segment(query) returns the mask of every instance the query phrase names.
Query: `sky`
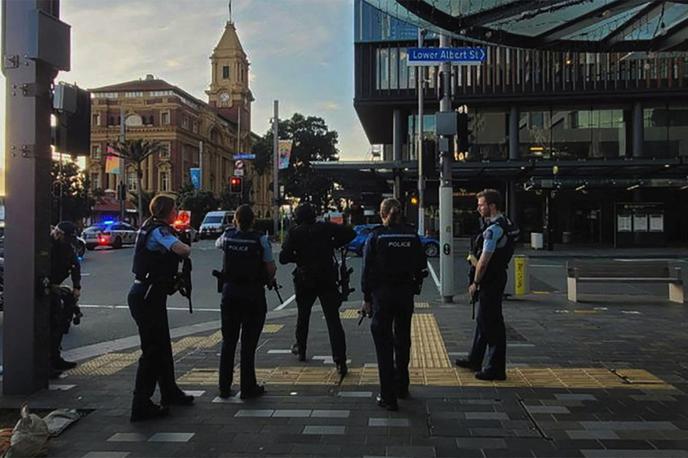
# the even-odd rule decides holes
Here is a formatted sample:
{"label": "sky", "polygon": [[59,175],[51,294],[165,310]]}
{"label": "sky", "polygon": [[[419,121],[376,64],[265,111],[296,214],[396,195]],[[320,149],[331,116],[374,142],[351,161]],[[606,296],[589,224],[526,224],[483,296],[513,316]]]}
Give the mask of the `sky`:
{"label": "sky", "polygon": [[[370,147],[353,108],[353,0],[232,0],[232,13],[239,37],[250,62],[250,86],[255,98],[252,107],[252,130],[262,136],[268,129],[275,99],[280,101],[280,118],[290,117],[294,112],[323,117],[329,128],[339,132],[340,158],[344,160],[366,159]],[[150,73],[183,89],[201,100],[208,100],[205,93],[210,81],[210,55],[220,38],[229,15],[227,0],[61,0],[61,19],[71,26],[72,55],[70,72],[61,72],[56,80],[77,84],[87,89],[142,78]],[[5,78],[0,74],[0,150],[4,149],[5,108]]]}

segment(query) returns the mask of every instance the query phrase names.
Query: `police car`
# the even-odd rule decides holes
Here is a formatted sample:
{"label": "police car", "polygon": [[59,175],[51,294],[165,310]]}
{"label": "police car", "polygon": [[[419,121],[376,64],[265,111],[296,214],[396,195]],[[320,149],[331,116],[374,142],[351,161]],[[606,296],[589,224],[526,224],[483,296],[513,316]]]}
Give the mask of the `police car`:
{"label": "police car", "polygon": [[[365,224],[363,225],[358,225],[353,228],[356,233],[356,237],[347,245],[347,250],[356,254],[362,256],[365,243],[373,229],[379,225],[375,224]],[[420,236],[420,239],[427,257],[435,257],[439,255],[439,243],[436,239],[424,236]]]}
{"label": "police car", "polygon": [[121,248],[124,244],[134,244],[135,242],[137,231],[132,225],[126,223],[111,221],[105,221],[105,222],[93,225],[87,228],[81,233],[86,245],[87,250],[93,250],[97,247],[108,246],[117,249]]}

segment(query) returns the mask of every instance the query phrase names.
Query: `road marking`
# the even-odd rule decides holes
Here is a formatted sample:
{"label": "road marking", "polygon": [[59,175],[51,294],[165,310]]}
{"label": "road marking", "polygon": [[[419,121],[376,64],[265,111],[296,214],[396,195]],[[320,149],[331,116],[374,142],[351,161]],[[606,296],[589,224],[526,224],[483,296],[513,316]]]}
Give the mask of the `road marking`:
{"label": "road marking", "polygon": [[295,294],[290,297],[284,302],[274,309],[274,311],[278,311],[283,309],[295,299]]}
{"label": "road marking", "polygon": [[566,267],[564,265],[556,264],[529,264],[529,267],[538,268],[551,268],[553,267],[562,268]]}
{"label": "road marking", "polygon": [[[105,305],[83,304],[79,304],[79,307],[83,308],[104,309],[124,309],[128,310],[129,308],[128,306],[120,305]],[[198,308],[194,307],[193,310],[195,312],[220,312],[219,308],[215,309],[207,308]],[[188,307],[167,307],[167,311],[189,311]]]}
{"label": "road marking", "polygon": [[441,289],[439,280],[430,262],[428,260],[427,264],[429,268],[430,272],[435,283],[439,293],[441,294]]}

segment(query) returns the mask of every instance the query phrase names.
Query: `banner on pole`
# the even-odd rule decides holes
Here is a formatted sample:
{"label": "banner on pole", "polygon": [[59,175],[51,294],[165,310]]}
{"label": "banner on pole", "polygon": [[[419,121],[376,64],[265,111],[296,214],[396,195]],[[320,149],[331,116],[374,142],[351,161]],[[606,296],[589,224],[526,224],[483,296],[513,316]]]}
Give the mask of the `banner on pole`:
{"label": "banner on pole", "polygon": [[107,153],[106,160],[105,172],[111,174],[120,174],[120,158],[114,155],[115,152],[111,146],[108,146],[106,150]]}
{"label": "banner on pole", "polygon": [[279,170],[288,169],[289,165],[293,142],[293,140],[279,140],[278,147],[279,160],[278,165]]}
{"label": "banner on pole", "polygon": [[189,169],[190,179],[192,184],[195,189],[200,189],[201,185],[201,177],[200,172],[201,172],[200,168],[191,168]]}

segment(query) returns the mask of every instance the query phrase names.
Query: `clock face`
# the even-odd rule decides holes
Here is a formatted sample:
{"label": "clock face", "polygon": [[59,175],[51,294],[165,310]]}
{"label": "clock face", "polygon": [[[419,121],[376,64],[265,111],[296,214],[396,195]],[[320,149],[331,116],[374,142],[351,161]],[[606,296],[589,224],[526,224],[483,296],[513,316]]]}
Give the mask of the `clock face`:
{"label": "clock face", "polygon": [[230,98],[230,96],[228,93],[224,92],[219,95],[219,98],[221,102],[225,103],[229,102]]}

